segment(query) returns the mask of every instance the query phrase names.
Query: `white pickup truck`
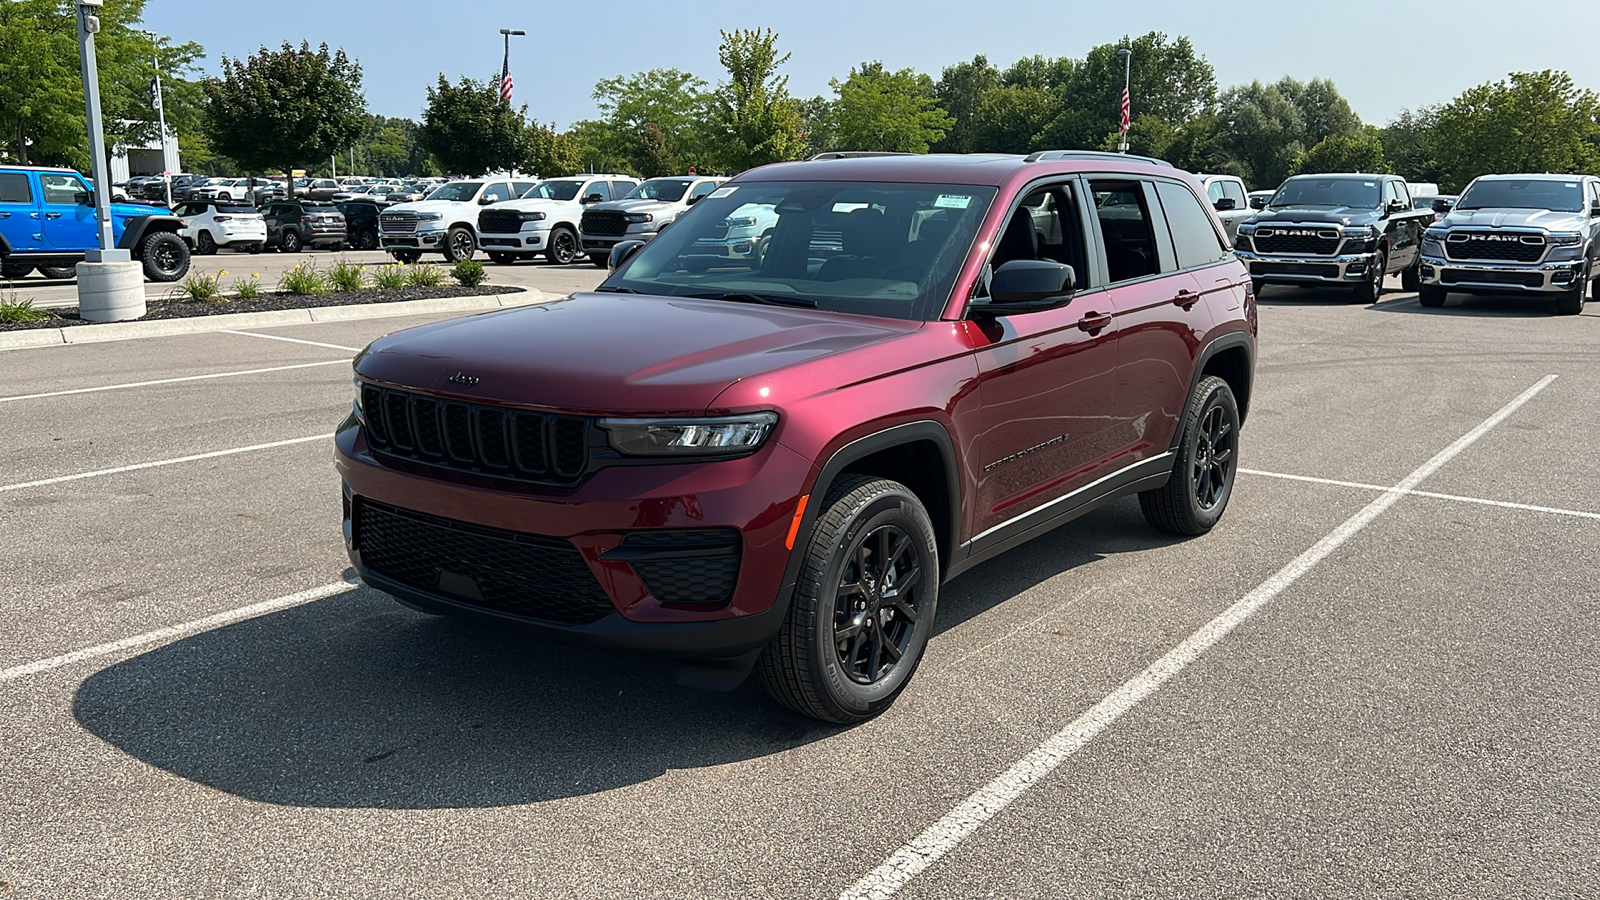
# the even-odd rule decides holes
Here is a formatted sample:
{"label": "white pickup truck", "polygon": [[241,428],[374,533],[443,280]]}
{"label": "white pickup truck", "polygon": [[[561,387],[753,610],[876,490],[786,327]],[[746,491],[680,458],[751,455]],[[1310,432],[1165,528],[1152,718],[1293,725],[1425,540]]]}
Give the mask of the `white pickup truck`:
{"label": "white pickup truck", "polygon": [[400,262],[416,262],[423,253],[442,253],[448,262],[472,258],[478,246],[476,226],[480,208],[519,197],[538,183],[532,179],[484,178],[452,182],[438,187],[425,200],[394,205],[384,210],[379,219],[380,246]]}
{"label": "white pickup truck", "polygon": [[652,178],[642,183],[625,197],[612,202],[596,204],[582,214],[580,232],[582,250],[596,266],[607,267],[612,247],[623,241],[652,239],[681,213],[718,188],[727,178],[692,175]]}
{"label": "white pickup truck", "polygon": [[477,223],[479,244],[495,263],[510,264],[543,253],[551,264],[569,265],[580,255],[579,220],[586,208],[627,196],[639,183],[634,177],[612,174],[591,174],[544,180],[517,199],[488,206],[479,213]]}

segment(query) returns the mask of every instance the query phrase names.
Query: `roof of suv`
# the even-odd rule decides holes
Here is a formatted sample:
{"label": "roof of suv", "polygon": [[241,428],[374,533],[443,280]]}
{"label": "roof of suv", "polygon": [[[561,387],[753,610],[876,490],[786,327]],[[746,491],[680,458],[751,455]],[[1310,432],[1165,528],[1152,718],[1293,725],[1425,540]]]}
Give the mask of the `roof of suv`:
{"label": "roof of suv", "polygon": [[1001,186],[1021,175],[1036,173],[1040,175],[1084,171],[1175,176],[1180,172],[1169,164],[1144,157],[1086,151],[1049,151],[1025,157],[1011,154],[932,154],[833,158],[767,165],[741,175],[741,181],[863,181],[940,183]]}

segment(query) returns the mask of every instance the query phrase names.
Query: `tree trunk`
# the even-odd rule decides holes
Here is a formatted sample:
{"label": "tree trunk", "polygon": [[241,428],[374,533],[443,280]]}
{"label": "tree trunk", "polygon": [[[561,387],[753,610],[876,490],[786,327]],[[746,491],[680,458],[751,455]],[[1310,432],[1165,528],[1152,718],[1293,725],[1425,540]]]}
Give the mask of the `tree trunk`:
{"label": "tree trunk", "polygon": [[25,122],[26,120],[24,116],[19,115],[17,125],[17,153],[20,165],[29,165]]}
{"label": "tree trunk", "polygon": [[296,198],[295,187],[295,176],[293,175],[294,169],[292,164],[285,168],[287,199],[292,201]]}

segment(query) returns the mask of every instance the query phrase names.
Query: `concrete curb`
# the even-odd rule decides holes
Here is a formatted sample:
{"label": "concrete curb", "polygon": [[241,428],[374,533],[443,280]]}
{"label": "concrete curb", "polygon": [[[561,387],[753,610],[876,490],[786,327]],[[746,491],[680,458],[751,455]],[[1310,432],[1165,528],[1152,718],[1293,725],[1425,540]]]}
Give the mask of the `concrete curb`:
{"label": "concrete curb", "polygon": [[139,321],[0,332],[0,351],[41,347],[128,340],[154,337],[213,332],[227,330],[381,318],[446,312],[484,310],[546,302],[556,297],[537,290],[528,289],[520,292],[479,296],[432,299],[193,317],[143,322]]}

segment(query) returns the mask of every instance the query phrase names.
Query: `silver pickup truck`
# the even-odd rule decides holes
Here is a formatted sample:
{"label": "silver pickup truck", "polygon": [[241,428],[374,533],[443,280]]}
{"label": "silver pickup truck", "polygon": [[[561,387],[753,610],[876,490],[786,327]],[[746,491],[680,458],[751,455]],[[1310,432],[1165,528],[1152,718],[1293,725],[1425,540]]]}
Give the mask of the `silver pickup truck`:
{"label": "silver pickup truck", "polygon": [[1599,300],[1600,239],[1600,178],[1590,176],[1537,174],[1481,176],[1470,183],[1453,207],[1445,200],[1435,202],[1434,211],[1448,214],[1423,234],[1419,303],[1426,307],[1441,307],[1450,292],[1553,297],[1557,314],[1581,314],[1586,296]]}

